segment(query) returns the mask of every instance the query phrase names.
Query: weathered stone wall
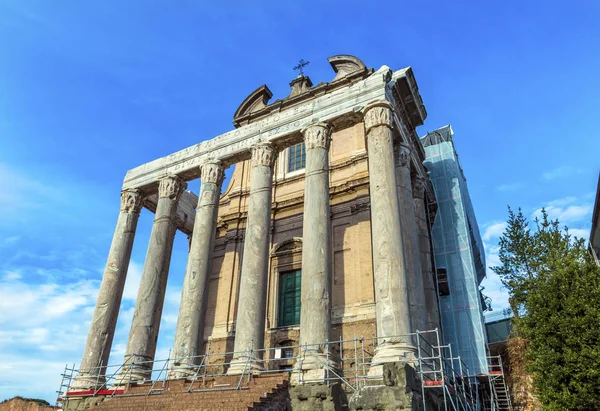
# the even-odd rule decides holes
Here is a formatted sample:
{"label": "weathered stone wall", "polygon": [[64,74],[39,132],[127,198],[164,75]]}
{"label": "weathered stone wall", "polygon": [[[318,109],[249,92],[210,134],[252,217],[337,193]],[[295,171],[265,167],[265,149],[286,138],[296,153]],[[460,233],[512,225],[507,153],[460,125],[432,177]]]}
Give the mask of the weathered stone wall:
{"label": "weathered stone wall", "polygon": [[18,397],[16,397],[9,400],[4,401],[0,403],[0,411],[46,411],[54,408],[50,406],[41,405],[33,401]]}
{"label": "weathered stone wall", "polygon": [[[340,334],[345,339],[364,336],[370,338],[375,334],[375,312],[371,249],[371,237],[367,159],[363,124],[359,123],[332,133],[330,153],[330,198],[332,219],[333,253],[332,304],[333,340],[339,340]],[[209,296],[205,320],[205,340],[210,341],[210,352],[232,351],[238,301],[240,276],[250,183],[250,160],[236,164],[228,187],[224,191],[220,201],[217,236],[212,271],[208,288]],[[272,227],[266,316],[265,347],[277,347],[284,343],[298,344],[299,339],[299,327],[277,328],[279,277],[281,272],[301,268],[303,223],[304,171],[287,172],[287,151],[281,151],[277,158],[273,188]]]}

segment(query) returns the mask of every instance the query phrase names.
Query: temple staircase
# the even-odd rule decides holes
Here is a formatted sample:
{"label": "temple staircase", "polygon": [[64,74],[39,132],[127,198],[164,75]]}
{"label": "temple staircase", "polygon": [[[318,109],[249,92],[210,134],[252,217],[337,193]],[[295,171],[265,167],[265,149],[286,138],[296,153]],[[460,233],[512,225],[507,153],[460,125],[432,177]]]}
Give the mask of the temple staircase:
{"label": "temple staircase", "polygon": [[[290,409],[289,386],[289,373],[266,374],[250,378],[246,376],[240,384],[240,376],[222,376],[202,381],[180,380],[166,381],[163,387],[154,386],[150,383],[130,386],[112,396],[98,397],[97,405],[93,405],[88,409],[96,411],[110,410],[115,411],[177,411],[232,410],[246,411],[255,410],[284,411]],[[70,409],[69,404],[65,403],[63,408]]]}

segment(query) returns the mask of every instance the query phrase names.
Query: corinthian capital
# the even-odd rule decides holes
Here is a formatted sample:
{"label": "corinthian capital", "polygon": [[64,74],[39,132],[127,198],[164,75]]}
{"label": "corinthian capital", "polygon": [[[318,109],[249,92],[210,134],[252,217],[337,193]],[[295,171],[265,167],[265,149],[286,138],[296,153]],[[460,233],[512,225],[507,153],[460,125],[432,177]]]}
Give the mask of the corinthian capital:
{"label": "corinthian capital", "polygon": [[391,129],[392,125],[392,110],[390,104],[384,100],[369,103],[363,110],[365,127],[367,135],[371,129],[378,126],[385,126]]}
{"label": "corinthian capital", "polygon": [[406,145],[401,143],[396,146],[394,151],[395,161],[396,166],[401,167],[407,167],[410,161],[410,157],[411,149]]}
{"label": "corinthian capital", "polygon": [[425,179],[421,177],[417,176],[415,176],[412,182],[412,186],[413,198],[417,198],[424,199],[425,189]]}
{"label": "corinthian capital", "polygon": [[123,212],[132,213],[139,213],[141,209],[142,205],[142,195],[139,189],[127,189],[121,191],[121,206],[120,210]]}
{"label": "corinthian capital", "polygon": [[213,183],[219,186],[222,184],[224,177],[224,170],[219,160],[213,160],[215,161],[210,161],[204,164],[200,167],[201,175],[201,179],[202,183]]}
{"label": "corinthian capital", "polygon": [[180,178],[174,175],[170,175],[159,180],[159,191],[158,189],[159,198],[168,198],[174,200],[178,200],[182,193],[187,187],[187,183]]}
{"label": "corinthian capital", "polygon": [[252,148],[252,166],[263,166],[272,167],[276,156],[276,151],[271,143],[260,143]]}
{"label": "corinthian capital", "polygon": [[329,146],[331,134],[331,130],[327,123],[315,123],[303,129],[302,132],[305,141],[305,145],[307,150],[318,147],[321,148],[329,149]]}

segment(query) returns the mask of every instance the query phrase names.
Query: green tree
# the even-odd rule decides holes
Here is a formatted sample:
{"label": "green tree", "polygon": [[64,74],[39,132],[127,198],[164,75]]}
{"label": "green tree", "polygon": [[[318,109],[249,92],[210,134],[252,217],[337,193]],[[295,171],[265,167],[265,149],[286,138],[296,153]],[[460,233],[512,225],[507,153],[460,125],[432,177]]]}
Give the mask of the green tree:
{"label": "green tree", "polygon": [[499,256],[501,265],[491,269],[501,277],[504,286],[509,290],[511,307],[515,313],[514,328],[518,335],[528,340],[525,356],[527,363],[526,369],[532,374],[534,387],[540,401],[546,410],[600,410],[600,270],[586,249],[584,240],[573,238],[566,227],[562,229],[558,221],[550,219],[544,209],[539,219],[535,218],[532,228],[520,209],[516,214],[509,208],[508,224],[499,242]]}

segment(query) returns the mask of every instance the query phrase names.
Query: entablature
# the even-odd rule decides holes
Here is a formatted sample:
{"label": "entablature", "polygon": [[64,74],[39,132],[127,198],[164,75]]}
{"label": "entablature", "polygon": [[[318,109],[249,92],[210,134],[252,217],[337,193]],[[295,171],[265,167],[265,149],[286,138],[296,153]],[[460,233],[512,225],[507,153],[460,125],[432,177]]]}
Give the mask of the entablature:
{"label": "entablature", "polygon": [[[127,171],[123,185],[124,189],[140,188],[147,196],[157,192],[158,179],[167,175],[176,175],[187,181],[200,178],[200,166],[209,161],[220,160],[225,167],[249,159],[251,148],[259,143],[270,142],[280,151],[303,140],[300,130],[316,122],[326,122],[335,129],[358,123],[363,120],[362,109],[373,101],[389,100],[400,113],[395,114],[401,129],[411,130],[423,121],[426,115],[410,67],[394,72],[387,65],[374,72],[353,56],[335,56],[329,60],[337,75],[331,83],[322,83],[301,94],[267,105],[270,92],[266,86],[262,86],[250,95],[239,108],[237,114],[252,115],[265,114],[236,129]],[[404,112],[408,113],[406,119],[401,118]]]}

